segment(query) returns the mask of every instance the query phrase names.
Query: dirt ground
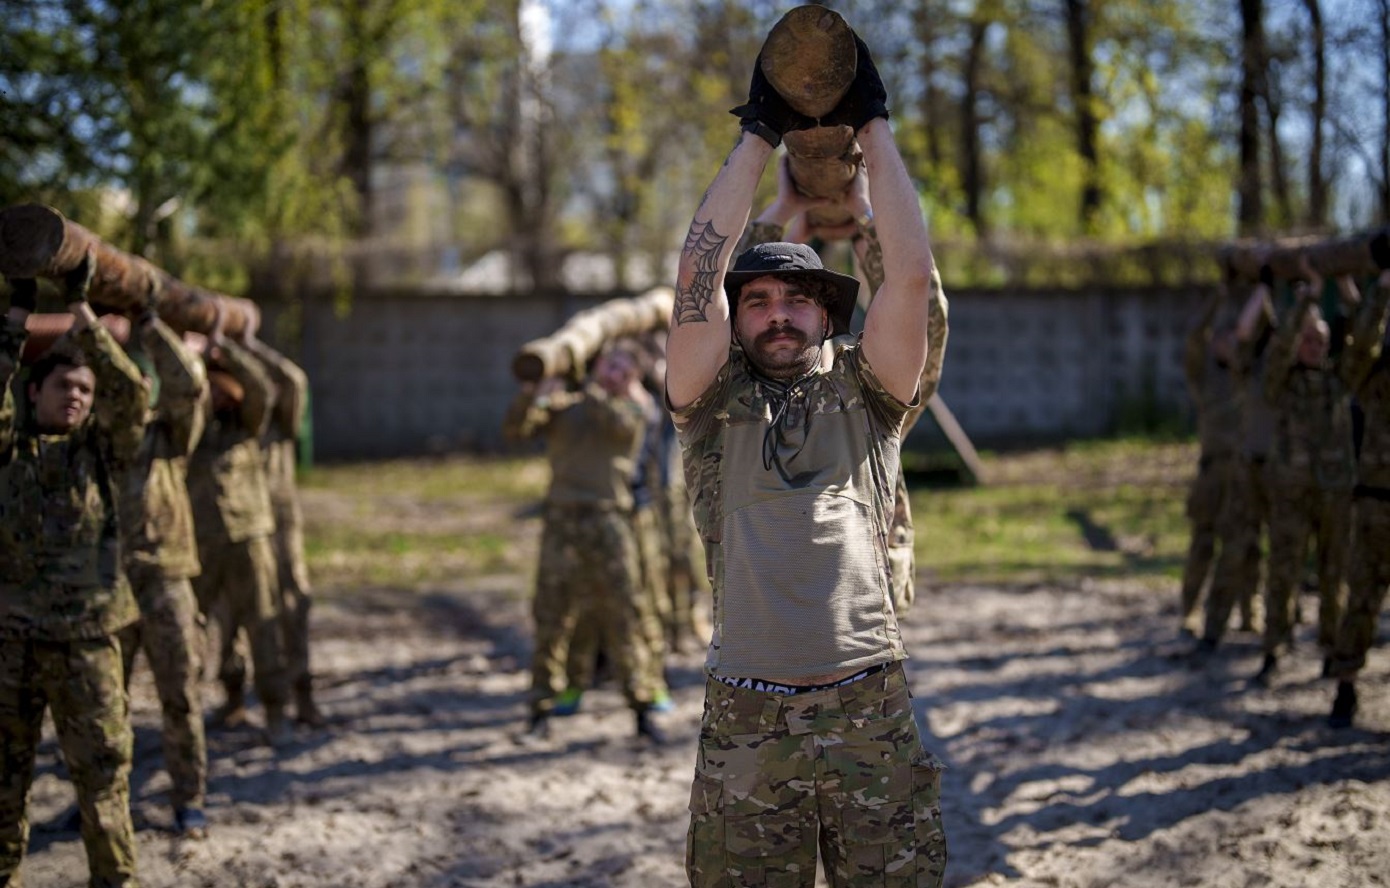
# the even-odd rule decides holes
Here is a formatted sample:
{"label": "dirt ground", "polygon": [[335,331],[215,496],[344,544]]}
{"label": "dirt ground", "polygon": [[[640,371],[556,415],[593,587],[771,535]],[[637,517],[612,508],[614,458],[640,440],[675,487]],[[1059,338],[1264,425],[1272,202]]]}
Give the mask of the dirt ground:
{"label": "dirt ground", "polygon": [[[1333,733],[1323,722],[1332,694],[1304,625],[1295,657],[1270,691],[1245,689],[1260,660],[1255,638],[1238,636],[1205,668],[1190,668],[1175,634],[1174,590],[1155,590],[1130,582],[1006,588],[959,585],[933,588],[905,618],[910,675],[928,744],[948,762],[944,807],[950,846],[948,885],[1133,886],[1362,886],[1390,884],[1390,650],[1377,650],[1362,683],[1362,719],[1357,729]],[[137,763],[132,792],[146,886],[422,886],[662,886],[684,884],[682,864],[688,795],[702,691],[699,652],[671,658],[676,711],[663,719],[673,741],[660,749],[633,745],[631,720],[615,690],[589,693],[580,714],[557,722],[551,742],[535,748],[514,742],[523,717],[530,635],[524,605],[525,577],[508,574],[418,592],[322,590],[313,618],[316,663],[332,725],[323,731],[302,731],[279,755],[257,744],[254,731],[211,735],[210,838],[190,843],[173,837],[159,762],[158,707],[147,671],[140,669],[133,690]],[[30,806],[35,825],[24,873],[27,888],[85,884],[85,861],[79,837],[55,827],[72,798],[49,736]]]}

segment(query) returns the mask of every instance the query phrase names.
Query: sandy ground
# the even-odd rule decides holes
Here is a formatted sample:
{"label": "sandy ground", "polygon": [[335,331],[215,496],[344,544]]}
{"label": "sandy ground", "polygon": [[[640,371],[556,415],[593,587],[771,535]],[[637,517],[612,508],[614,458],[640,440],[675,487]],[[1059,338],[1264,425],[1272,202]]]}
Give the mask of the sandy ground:
{"label": "sandy ground", "polygon": [[[929,744],[948,762],[944,807],[950,844],[949,885],[1146,886],[1364,886],[1390,883],[1390,651],[1377,651],[1362,683],[1362,719],[1357,729],[1335,733],[1323,725],[1331,694],[1308,635],[1271,691],[1244,689],[1260,658],[1254,639],[1237,637],[1204,669],[1189,668],[1174,634],[1173,591],[1159,592],[1120,582],[1062,588],[937,587],[907,616],[910,674]],[[302,733],[278,755],[258,745],[252,732],[213,735],[209,811],[213,829],[206,842],[173,838],[159,763],[158,710],[147,671],[138,673],[133,691],[137,760],[133,787],[144,884],[151,886],[658,886],[681,884],[686,808],[701,698],[700,654],[688,653],[671,660],[677,711],[663,718],[673,742],[656,750],[633,745],[631,720],[614,690],[593,691],[578,716],[558,721],[551,743],[534,749],[514,742],[523,717],[529,644],[520,577],[502,576],[427,593],[323,591],[313,621],[329,729]],[[48,740],[30,806],[36,826],[24,872],[28,888],[84,884],[85,862],[79,838],[52,826],[73,797]]]}

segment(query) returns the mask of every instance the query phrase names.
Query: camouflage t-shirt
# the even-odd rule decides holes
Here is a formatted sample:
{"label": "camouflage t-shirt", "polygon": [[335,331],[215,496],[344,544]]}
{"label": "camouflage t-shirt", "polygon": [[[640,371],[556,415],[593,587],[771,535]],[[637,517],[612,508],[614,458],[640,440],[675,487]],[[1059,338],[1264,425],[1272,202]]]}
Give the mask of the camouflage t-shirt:
{"label": "camouflage t-shirt", "polygon": [[831,341],[832,364],[787,385],[758,376],[737,348],[708,389],[690,405],[673,413],[683,448],[687,484],[692,495],[697,526],[706,544],[715,596],[714,629],[706,665],[713,675],[790,678],[818,676],[906,657],[892,604],[888,548],[903,417],[911,407],[888,394],[868,365],[855,338],[844,336]]}

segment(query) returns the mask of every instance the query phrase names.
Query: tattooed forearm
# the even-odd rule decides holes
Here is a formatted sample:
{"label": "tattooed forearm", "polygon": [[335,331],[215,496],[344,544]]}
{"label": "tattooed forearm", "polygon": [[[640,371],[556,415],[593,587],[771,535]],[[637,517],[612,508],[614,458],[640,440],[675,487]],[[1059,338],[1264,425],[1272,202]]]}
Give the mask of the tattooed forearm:
{"label": "tattooed forearm", "polygon": [[863,270],[869,286],[870,293],[876,293],[883,283],[885,276],[882,247],[878,239],[875,225],[871,223],[863,229],[864,248],[860,259]]}
{"label": "tattooed forearm", "polygon": [[707,320],[707,309],[715,297],[715,283],[719,275],[719,262],[728,237],[717,232],[710,223],[696,221],[692,225],[683,249],[683,265],[689,265],[693,270],[689,281],[677,285],[674,318],[677,325],[692,322],[703,322]]}

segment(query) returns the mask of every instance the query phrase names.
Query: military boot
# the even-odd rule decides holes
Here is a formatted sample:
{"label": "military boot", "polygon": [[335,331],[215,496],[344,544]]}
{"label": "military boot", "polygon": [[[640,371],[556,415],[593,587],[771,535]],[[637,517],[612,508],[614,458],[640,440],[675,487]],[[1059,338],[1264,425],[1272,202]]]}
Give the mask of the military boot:
{"label": "military boot", "polygon": [[652,707],[644,706],[635,710],[636,728],[636,736],[638,740],[645,740],[654,745],[665,745],[667,741],[666,734],[652,721]]}
{"label": "military boot", "polygon": [[238,728],[246,724],[248,719],[247,711],[245,707],[245,690],[243,685],[228,682],[224,682],[225,702],[213,712],[209,719],[210,727],[223,730]]}
{"label": "military boot", "polygon": [[1342,680],[1338,682],[1336,695],[1332,709],[1328,719],[1329,726],[1335,729],[1346,729],[1352,726],[1358,705],[1356,689],[1352,681]]}
{"label": "military boot", "polygon": [[301,724],[314,728],[321,728],[327,724],[326,718],[313,699],[312,682],[311,676],[305,675],[295,681],[295,720]]}
{"label": "military boot", "polygon": [[265,737],[267,745],[278,750],[293,741],[293,732],[284,711],[284,707],[279,705],[273,706],[267,705],[266,710],[266,718]]}

